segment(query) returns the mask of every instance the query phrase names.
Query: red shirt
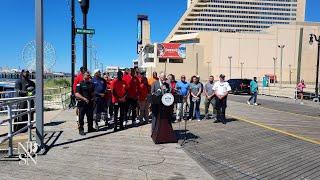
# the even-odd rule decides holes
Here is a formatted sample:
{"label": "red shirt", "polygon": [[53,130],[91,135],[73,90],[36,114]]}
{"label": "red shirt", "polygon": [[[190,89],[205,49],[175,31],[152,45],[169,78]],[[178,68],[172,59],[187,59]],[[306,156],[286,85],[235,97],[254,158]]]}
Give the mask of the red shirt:
{"label": "red shirt", "polygon": [[77,84],[79,84],[83,79],[83,75],[81,72],[77,74],[74,80],[73,89],[74,94],[76,92],[76,88]]}
{"label": "red shirt", "polygon": [[127,83],[128,87],[128,97],[131,98],[137,99],[138,93],[139,83],[139,79],[135,76],[133,77],[131,76],[123,80]]}
{"label": "red shirt", "polygon": [[139,94],[138,96],[140,101],[144,101],[146,100],[150,90],[150,86],[148,85],[146,85],[142,83],[139,85]]}
{"label": "red shirt", "polygon": [[[126,82],[122,80],[123,81],[119,81],[118,79],[114,79],[116,80],[113,80],[112,87],[112,92],[113,90],[112,97],[112,102],[114,103],[118,103],[120,98],[125,96],[127,92],[127,86]],[[116,93],[116,97],[115,95]]]}
{"label": "red shirt", "polygon": [[174,94],[175,93],[176,83],[175,81],[171,81],[170,88],[171,86],[171,93]]}
{"label": "red shirt", "polygon": [[112,80],[108,80],[107,82],[106,80],[106,84],[107,92],[105,94],[105,99],[107,100],[112,98],[112,94],[111,90],[112,86]]}
{"label": "red shirt", "polygon": [[130,81],[131,77],[131,75],[129,74],[124,73],[123,76],[122,80],[123,80],[128,83]]}

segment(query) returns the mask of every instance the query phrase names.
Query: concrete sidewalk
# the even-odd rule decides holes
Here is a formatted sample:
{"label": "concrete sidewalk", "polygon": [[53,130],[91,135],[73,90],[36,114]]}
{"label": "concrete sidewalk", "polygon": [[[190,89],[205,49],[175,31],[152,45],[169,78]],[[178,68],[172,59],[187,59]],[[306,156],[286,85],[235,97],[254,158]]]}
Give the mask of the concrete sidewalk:
{"label": "concrete sidewalk", "polygon": [[47,145],[51,146],[46,155],[38,156],[38,164],[29,166],[19,165],[15,162],[0,161],[1,165],[0,171],[1,179],[93,179],[126,179],[130,180],[137,179],[191,179],[189,180],[200,179],[198,180],[214,179],[182,150],[178,144],[171,144],[155,145],[150,137],[150,125],[143,126],[129,129],[115,133],[111,129],[104,128],[99,132],[88,134],[84,137],[79,136],[76,128],[75,115],[75,111],[63,111],[48,123],[51,125],[45,127]]}

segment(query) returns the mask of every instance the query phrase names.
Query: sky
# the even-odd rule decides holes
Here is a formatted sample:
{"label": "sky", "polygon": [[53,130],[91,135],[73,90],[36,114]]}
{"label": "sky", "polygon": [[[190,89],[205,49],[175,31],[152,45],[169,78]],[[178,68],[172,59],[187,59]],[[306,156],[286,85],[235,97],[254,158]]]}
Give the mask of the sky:
{"label": "sky", "polygon": [[[117,0],[113,1],[109,0],[91,0],[88,16],[88,28],[94,28],[96,34],[92,37],[92,42],[95,47],[97,60],[107,66],[132,66],[132,60],[136,58],[137,14],[145,14],[149,16],[151,27],[151,38],[152,42],[163,42],[171,30],[186,10],[187,5],[187,0]],[[27,43],[35,39],[34,6],[34,0],[1,0],[2,18],[2,25],[0,29],[0,67],[19,68],[26,68],[22,58],[22,52]],[[44,0],[44,39],[53,45],[56,53],[56,64],[53,71],[70,72],[70,55],[71,57],[70,36],[70,11],[69,0]],[[320,0],[307,0],[306,21],[320,22]],[[76,57],[77,61],[76,66],[76,70],[82,65],[82,39],[80,35],[76,36]],[[76,26],[82,28],[82,15],[80,7],[76,0]],[[90,67],[90,50],[88,50],[88,67]],[[90,42],[88,37],[88,44]]]}

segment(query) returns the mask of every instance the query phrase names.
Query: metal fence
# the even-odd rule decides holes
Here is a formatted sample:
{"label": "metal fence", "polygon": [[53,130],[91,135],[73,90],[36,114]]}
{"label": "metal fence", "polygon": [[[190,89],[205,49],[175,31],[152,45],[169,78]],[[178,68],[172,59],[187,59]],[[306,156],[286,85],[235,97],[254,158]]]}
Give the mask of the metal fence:
{"label": "metal fence", "polygon": [[[70,87],[61,87],[57,88],[46,88],[44,91],[44,104],[45,108],[50,109],[66,109],[68,106],[70,102],[70,99],[71,91]],[[5,98],[12,98],[16,97],[16,91],[3,91],[5,92],[0,92],[0,101]],[[0,111],[4,110],[3,107],[0,107]]]}
{"label": "metal fence", "polygon": [[[8,156],[11,157],[13,156],[13,137],[27,130],[28,136],[28,142],[33,140],[32,139],[32,135],[31,131],[35,122],[32,116],[35,111],[35,108],[32,108],[32,101],[34,101],[35,97],[31,96],[29,97],[7,98],[0,99],[0,106],[1,108],[6,107],[6,110],[0,112],[3,113],[7,113],[7,117],[4,117],[6,118],[0,120],[0,126],[7,126],[8,130],[7,136],[3,138],[0,138],[0,144],[1,144],[8,141]],[[20,118],[26,115],[28,116],[28,121],[16,122],[16,119]],[[14,131],[14,125],[18,125],[19,124],[26,124],[26,126],[25,126],[20,129],[16,131]],[[24,103],[27,102],[27,109],[21,109],[17,108],[19,104]]]}

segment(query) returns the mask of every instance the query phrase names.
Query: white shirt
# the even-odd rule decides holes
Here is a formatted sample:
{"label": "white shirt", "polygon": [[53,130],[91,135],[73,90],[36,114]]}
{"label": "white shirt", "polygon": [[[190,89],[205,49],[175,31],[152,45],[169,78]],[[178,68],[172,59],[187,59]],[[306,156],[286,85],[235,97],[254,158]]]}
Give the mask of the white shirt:
{"label": "white shirt", "polygon": [[217,92],[216,96],[217,95],[218,95],[222,96],[224,95],[229,91],[231,91],[231,88],[228,82],[222,82],[218,81],[214,83],[213,90]]}

